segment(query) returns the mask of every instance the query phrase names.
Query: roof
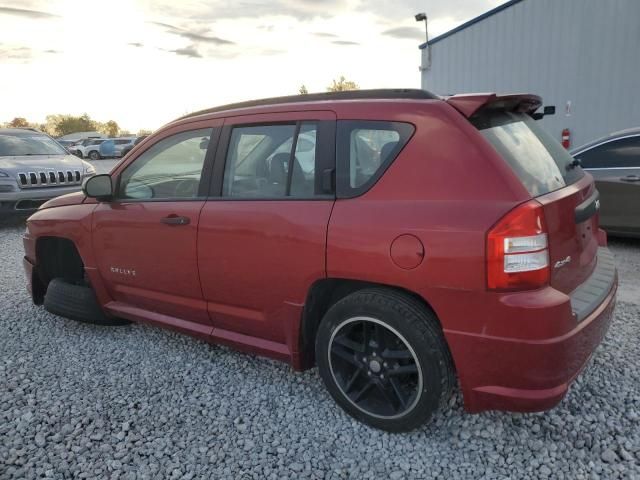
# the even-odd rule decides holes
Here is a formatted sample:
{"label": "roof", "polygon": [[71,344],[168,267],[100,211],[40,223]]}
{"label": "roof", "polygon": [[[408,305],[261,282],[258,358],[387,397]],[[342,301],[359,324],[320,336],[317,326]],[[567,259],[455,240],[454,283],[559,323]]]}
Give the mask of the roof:
{"label": "roof", "polygon": [[632,128],[621,130],[602,137],[580,146],[571,150],[572,155],[578,153],[576,152],[581,152],[602,143],[624,137],[631,136],[640,136],[640,126]]}
{"label": "roof", "polygon": [[37,129],[31,128],[0,128],[0,134],[18,136],[23,136],[32,135],[35,133],[44,134]]}
{"label": "roof", "polygon": [[179,118],[180,120],[206,114],[244,108],[306,102],[361,100],[404,99],[439,99],[440,97],[425,90],[417,89],[373,89],[369,90],[359,90],[335,92],[315,93],[299,95],[276,97],[255,100],[224,105],[194,112]]}
{"label": "roof", "polygon": [[76,132],[64,135],[58,138],[58,140],[78,139],[91,138],[93,137],[100,138],[106,137],[106,135],[101,133],[97,131],[85,131],[83,132]]}
{"label": "roof", "polygon": [[503,4],[468,21],[449,31],[442,34],[419,46],[420,49],[424,49],[428,45],[430,46],[471,26],[508,8],[524,0],[510,0]]}

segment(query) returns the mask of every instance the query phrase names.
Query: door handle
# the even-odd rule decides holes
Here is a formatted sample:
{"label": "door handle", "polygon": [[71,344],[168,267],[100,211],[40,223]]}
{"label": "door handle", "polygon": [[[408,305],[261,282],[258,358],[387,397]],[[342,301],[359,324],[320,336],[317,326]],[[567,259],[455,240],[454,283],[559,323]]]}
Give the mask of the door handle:
{"label": "door handle", "polygon": [[631,182],[640,182],[640,176],[636,175],[629,175],[625,177],[622,177],[621,179],[622,181]]}
{"label": "door handle", "polygon": [[173,226],[177,226],[188,225],[190,222],[190,218],[185,216],[180,216],[172,214],[168,216],[161,219],[160,222],[167,225]]}

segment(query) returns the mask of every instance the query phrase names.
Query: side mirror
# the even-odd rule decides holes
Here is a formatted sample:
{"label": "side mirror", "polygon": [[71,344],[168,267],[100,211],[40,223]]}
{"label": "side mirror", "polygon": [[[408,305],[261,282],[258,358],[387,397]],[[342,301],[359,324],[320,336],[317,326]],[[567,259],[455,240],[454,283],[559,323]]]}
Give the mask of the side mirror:
{"label": "side mirror", "polygon": [[91,177],[85,180],[82,189],[83,193],[88,197],[97,199],[100,201],[109,201],[113,196],[113,189],[111,176],[107,174],[99,174]]}

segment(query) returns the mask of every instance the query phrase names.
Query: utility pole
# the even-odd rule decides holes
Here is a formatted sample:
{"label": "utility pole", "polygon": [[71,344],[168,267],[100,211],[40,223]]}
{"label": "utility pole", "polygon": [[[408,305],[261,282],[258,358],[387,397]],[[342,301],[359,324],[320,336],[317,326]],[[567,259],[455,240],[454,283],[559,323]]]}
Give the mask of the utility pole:
{"label": "utility pole", "polygon": [[[423,50],[422,48],[421,61],[421,65],[419,68],[419,72],[424,72],[430,69],[431,65],[431,48],[429,44],[428,23],[428,19],[427,14],[423,12],[415,15],[415,19],[418,23],[424,21],[425,29],[425,42]],[[425,86],[423,83],[423,89]]]}

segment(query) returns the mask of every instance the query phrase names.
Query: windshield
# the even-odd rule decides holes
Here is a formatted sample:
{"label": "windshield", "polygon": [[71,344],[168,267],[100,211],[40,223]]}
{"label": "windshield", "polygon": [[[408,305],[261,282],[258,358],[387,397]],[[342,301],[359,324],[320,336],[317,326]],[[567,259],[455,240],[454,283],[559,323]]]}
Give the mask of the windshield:
{"label": "windshield", "polygon": [[14,156],[37,155],[64,155],[68,152],[54,140],[47,136],[36,132],[12,133],[0,133],[0,156]]}
{"label": "windshield", "polygon": [[478,128],[483,135],[509,164],[531,195],[535,197],[560,189],[580,179],[584,174],[581,168],[573,163],[573,159],[569,153],[535,121],[528,114],[499,111],[485,111],[471,118],[471,122]]}

